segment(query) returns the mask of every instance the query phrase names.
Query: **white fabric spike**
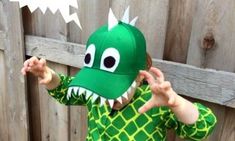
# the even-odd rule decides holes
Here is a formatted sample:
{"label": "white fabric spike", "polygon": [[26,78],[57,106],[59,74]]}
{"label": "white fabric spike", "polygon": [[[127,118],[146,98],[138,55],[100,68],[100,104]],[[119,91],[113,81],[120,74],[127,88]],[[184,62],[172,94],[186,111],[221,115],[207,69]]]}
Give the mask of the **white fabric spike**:
{"label": "white fabric spike", "polygon": [[93,93],[92,99],[92,103],[94,103],[97,99],[99,96],[97,94]]}
{"label": "white fabric spike", "polygon": [[86,92],[86,99],[88,99],[92,94],[92,92],[88,90]]}
{"label": "white fabric spike", "polygon": [[114,104],[114,100],[110,99],[108,101],[111,108],[112,108]]}
{"label": "white fabric spike", "polygon": [[100,107],[104,105],[106,100],[105,98],[101,97],[100,98]]}
{"label": "white fabric spike", "polygon": [[82,94],[87,90],[81,87],[79,90],[79,93],[78,94],[80,95]]}
{"label": "white fabric spike", "polygon": [[127,91],[128,94],[131,94],[132,90],[132,87],[129,87],[129,89]]}
{"label": "white fabric spike", "polygon": [[139,17],[135,17],[129,24],[133,26],[135,26],[136,22],[138,18]]}
{"label": "white fabric spike", "polygon": [[59,11],[66,22],[67,23],[71,21],[74,21],[81,29],[80,21],[79,21],[77,13],[73,12],[72,14],[70,8],[70,7],[74,7],[74,8],[78,9],[78,4],[77,0],[11,0],[9,1],[13,1],[17,2],[18,1],[21,8],[24,6],[28,6],[29,10],[32,12],[34,12],[36,9],[41,10],[41,11],[44,15],[48,9],[49,10],[54,14],[57,12],[55,11]]}
{"label": "white fabric spike", "polygon": [[124,14],[121,21],[127,24],[129,24],[129,6],[128,6],[124,13]]}
{"label": "white fabric spike", "polygon": [[76,96],[78,93],[79,87],[73,87],[73,91]]}
{"label": "white fabric spike", "polygon": [[117,102],[118,100],[121,105],[122,103],[122,97],[118,97],[117,100]]}
{"label": "white fabric spike", "polygon": [[15,2],[19,1],[20,8],[21,8],[27,5],[28,3],[28,1],[26,0],[20,0],[22,1],[16,0],[9,0]]}
{"label": "white fabric spike", "polygon": [[128,99],[128,93],[126,91],[122,96],[127,99]]}
{"label": "white fabric spike", "polygon": [[131,86],[134,88],[136,88],[137,85],[136,81],[134,81]]}
{"label": "white fabric spike", "polygon": [[118,24],[118,21],[114,15],[112,9],[110,8],[108,16],[108,30],[110,30]]}
{"label": "white fabric spike", "polygon": [[69,100],[71,96],[73,88],[71,87],[70,86],[67,92],[67,100]]}
{"label": "white fabric spike", "polygon": [[31,13],[32,13],[39,7],[33,4],[28,4],[28,7]]}

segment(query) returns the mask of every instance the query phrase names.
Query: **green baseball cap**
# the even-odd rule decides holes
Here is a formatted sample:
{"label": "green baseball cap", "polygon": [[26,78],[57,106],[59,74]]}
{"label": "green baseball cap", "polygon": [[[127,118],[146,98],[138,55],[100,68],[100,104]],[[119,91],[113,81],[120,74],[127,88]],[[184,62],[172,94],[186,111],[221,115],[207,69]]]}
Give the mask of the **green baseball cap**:
{"label": "green baseball cap", "polygon": [[84,67],[77,73],[75,77],[69,85],[69,93],[73,92],[79,94],[85,94],[87,98],[92,96],[94,101],[100,97],[102,101],[108,100],[112,102],[115,100],[119,100],[120,102],[121,97],[127,97],[131,90],[136,88],[136,84],[135,80],[140,70],[144,70],[146,67],[146,44],[145,39],[142,33],[135,27],[129,24],[119,21],[115,26],[110,29],[108,25],[104,25],[98,29],[90,36],[86,45],[86,51],[84,61]]}

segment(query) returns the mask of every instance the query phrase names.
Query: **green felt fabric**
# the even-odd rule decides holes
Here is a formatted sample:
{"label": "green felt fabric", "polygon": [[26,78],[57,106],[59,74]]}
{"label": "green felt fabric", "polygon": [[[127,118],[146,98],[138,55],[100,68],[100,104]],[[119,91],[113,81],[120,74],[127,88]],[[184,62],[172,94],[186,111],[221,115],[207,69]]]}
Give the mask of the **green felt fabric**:
{"label": "green felt fabric", "polygon": [[[94,58],[94,62],[89,65],[84,64],[85,67],[80,70],[77,74],[74,80],[70,83],[69,87],[82,87],[87,89],[105,98],[110,99],[116,99],[124,94],[128,89],[136,78],[140,70],[144,70],[146,67],[146,46],[145,39],[143,35],[137,28],[125,23],[119,22],[120,23],[109,31],[107,25],[101,27],[94,32],[89,38],[87,44],[87,51],[90,46],[95,46],[95,53],[91,54],[88,58]],[[103,54],[104,56],[104,52],[108,51],[107,54],[111,56],[114,52],[115,49],[118,53],[120,58],[116,60],[117,66],[115,69],[111,70],[108,68],[103,69],[102,64],[105,61],[101,59]],[[108,65],[111,65],[111,62],[107,62]],[[106,50],[112,48],[113,50]],[[115,89],[115,91],[112,90]]]}
{"label": "green felt fabric", "polygon": [[205,139],[212,131],[215,126],[216,122],[216,118],[210,109],[198,103],[195,103],[200,113],[199,118],[195,124],[190,125],[186,125],[178,121],[174,114],[169,108],[165,107],[158,107],[154,108],[143,114],[139,114],[137,111],[139,107],[143,105],[151,96],[151,92],[148,85],[142,86],[137,89],[135,94],[133,98],[129,104],[122,109],[118,111],[114,111],[106,104],[100,107],[97,100],[94,104],[91,101],[91,96],[87,101],[84,95],[79,96],[73,93],[71,98],[69,100],[66,98],[68,86],[69,84],[74,78],[67,77],[63,75],[60,75],[61,80],[61,84],[55,89],[49,91],[49,94],[62,104],[71,105],[83,105],[87,106],[88,110],[88,131],[87,140],[90,141],[128,141],[132,140],[141,141],[166,141],[166,134],[168,129],[174,129],[179,136],[179,137],[194,141]]}

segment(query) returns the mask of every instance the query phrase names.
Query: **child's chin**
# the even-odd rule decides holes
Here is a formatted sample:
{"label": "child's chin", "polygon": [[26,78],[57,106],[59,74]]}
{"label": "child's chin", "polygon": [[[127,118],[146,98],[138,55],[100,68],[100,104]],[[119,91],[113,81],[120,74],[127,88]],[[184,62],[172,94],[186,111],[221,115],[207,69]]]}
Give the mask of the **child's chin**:
{"label": "child's chin", "polygon": [[114,101],[114,104],[112,109],[119,110],[125,106],[127,104],[125,102],[121,104],[119,101]]}

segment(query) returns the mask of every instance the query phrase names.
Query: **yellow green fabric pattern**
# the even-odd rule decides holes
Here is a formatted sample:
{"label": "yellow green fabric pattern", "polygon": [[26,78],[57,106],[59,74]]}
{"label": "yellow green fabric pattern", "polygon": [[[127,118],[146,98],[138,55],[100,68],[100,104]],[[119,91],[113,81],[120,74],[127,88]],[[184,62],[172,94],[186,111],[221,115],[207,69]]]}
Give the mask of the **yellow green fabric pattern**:
{"label": "yellow green fabric pattern", "polygon": [[151,92],[148,85],[142,86],[137,89],[135,94],[133,98],[129,104],[120,110],[112,110],[109,106],[105,105],[100,107],[98,103],[100,102],[96,100],[96,103],[92,103],[90,98],[86,100],[84,95],[78,96],[72,93],[72,97],[68,101],[66,98],[66,93],[67,87],[70,82],[73,78],[60,75],[61,81],[60,86],[53,90],[49,90],[49,94],[62,104],[69,105],[86,105],[88,109],[88,134],[86,140],[91,141],[129,141],[133,140],[140,141],[166,141],[166,136],[167,130],[173,128],[179,136],[179,137],[194,141],[201,140],[207,137],[212,131],[216,123],[216,118],[210,109],[198,103],[195,103],[200,113],[199,118],[195,124],[190,125],[186,125],[177,120],[173,112],[167,107],[160,107],[154,108],[143,114],[138,114],[138,108],[144,104],[151,96]]}

